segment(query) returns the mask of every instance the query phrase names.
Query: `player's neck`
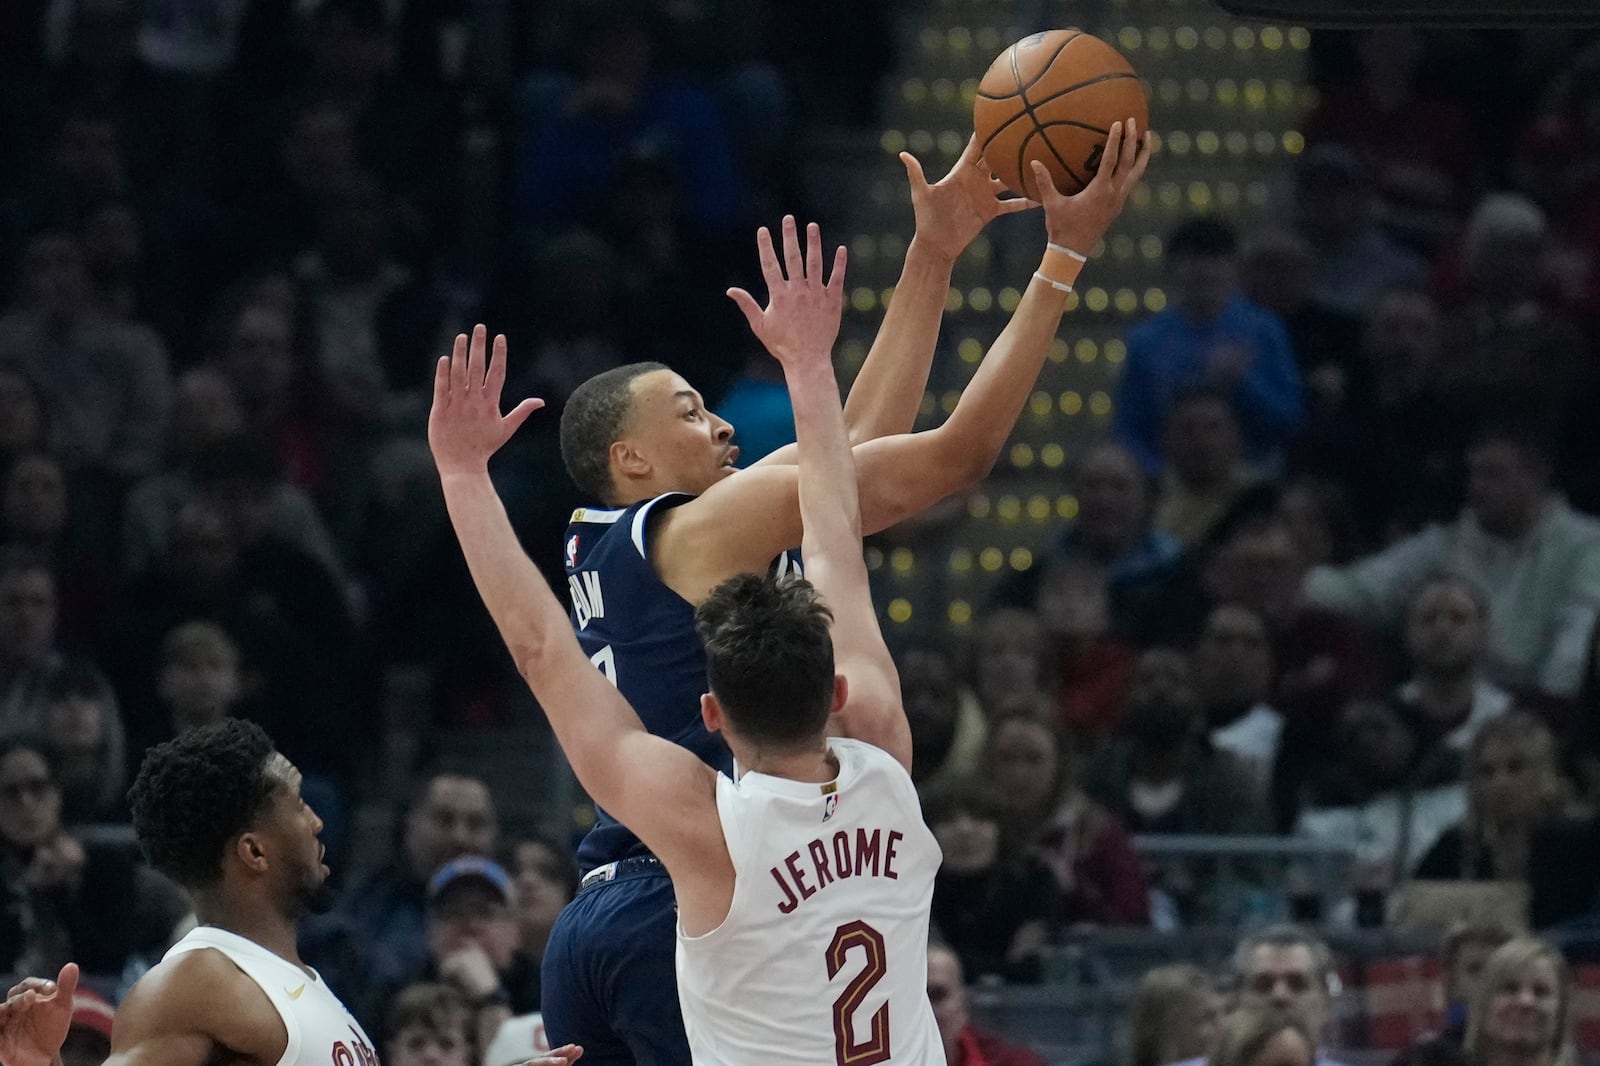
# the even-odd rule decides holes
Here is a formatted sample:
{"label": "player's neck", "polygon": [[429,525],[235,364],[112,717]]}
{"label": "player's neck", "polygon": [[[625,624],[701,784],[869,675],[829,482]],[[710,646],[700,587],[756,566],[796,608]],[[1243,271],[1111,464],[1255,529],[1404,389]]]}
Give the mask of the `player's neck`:
{"label": "player's neck", "polygon": [[213,898],[196,898],[196,919],[200,924],[225,930],[259,945],[297,966],[305,968],[298,953],[296,923],[263,902]]}
{"label": "player's neck", "polygon": [[838,776],[839,766],[837,759],[827,745],[822,739],[815,748],[781,751],[734,751],[739,767],[746,771],[799,781],[825,783],[833,780]]}

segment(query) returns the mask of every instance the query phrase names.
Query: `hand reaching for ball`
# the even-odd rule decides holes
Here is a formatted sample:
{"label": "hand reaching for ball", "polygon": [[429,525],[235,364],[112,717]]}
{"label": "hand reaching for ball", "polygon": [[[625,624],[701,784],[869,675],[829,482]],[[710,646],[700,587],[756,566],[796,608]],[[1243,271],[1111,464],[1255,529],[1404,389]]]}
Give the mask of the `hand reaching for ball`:
{"label": "hand reaching for ball", "polygon": [[1113,123],[1095,175],[1081,192],[1068,197],[1059,191],[1044,164],[1036,160],[1030,164],[1044,207],[1048,240],[1086,256],[1120,214],[1131,192],[1144,175],[1150,155],[1148,133],[1140,131],[1135,118]]}

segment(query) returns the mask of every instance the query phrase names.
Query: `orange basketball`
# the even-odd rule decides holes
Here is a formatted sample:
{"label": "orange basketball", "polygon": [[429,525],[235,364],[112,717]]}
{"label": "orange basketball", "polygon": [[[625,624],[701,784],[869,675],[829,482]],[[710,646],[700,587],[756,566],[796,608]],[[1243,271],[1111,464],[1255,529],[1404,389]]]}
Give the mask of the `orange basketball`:
{"label": "orange basketball", "polygon": [[1030,161],[1043,161],[1059,190],[1070,195],[1082,189],[1095,175],[1112,122],[1135,118],[1142,133],[1148,126],[1148,101],[1142,83],[1127,60],[1106,42],[1074,28],[1036,33],[1013,44],[995,60],[980,83],[974,110],[974,127],[986,163],[1008,188],[1031,199],[1038,199]]}

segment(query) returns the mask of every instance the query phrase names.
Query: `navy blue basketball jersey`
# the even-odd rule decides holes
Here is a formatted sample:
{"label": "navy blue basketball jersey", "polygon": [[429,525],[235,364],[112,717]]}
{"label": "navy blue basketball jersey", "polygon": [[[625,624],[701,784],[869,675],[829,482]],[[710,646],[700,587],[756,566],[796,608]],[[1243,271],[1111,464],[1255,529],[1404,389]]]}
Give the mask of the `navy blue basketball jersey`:
{"label": "navy blue basketball jersey", "polygon": [[[566,533],[564,555],[574,628],[584,651],[630,703],[649,732],[687,748],[713,768],[732,774],[732,758],[722,738],[703,727],[699,698],[706,690],[705,653],[694,627],[695,607],[661,582],[648,559],[648,537],[653,518],[694,498],[690,494],[670,493],[620,509],[580,509],[574,512]],[[578,848],[579,872],[646,851],[636,837],[613,818],[597,809],[598,820]],[[789,553],[776,560],[775,572],[800,571]]]}

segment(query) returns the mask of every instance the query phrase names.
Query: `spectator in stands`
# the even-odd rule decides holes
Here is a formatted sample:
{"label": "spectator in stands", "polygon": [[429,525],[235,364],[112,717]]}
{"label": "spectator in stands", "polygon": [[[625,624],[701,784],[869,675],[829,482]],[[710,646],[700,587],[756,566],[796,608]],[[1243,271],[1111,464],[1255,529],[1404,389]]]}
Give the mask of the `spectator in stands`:
{"label": "spectator in stands", "polygon": [[1482,725],[1506,713],[1511,705],[1511,695],[1480,676],[1489,632],[1488,602],[1475,583],[1444,573],[1421,583],[1407,603],[1402,635],[1412,666],[1412,676],[1395,691],[1396,700],[1410,711],[1422,745],[1442,743],[1457,751],[1465,751]]}
{"label": "spectator in stands", "polygon": [[1057,707],[1064,727],[1092,746],[1101,742],[1113,729],[1124,704],[1138,653],[1130,640],[1114,628],[1108,587],[1101,567],[1081,555],[1048,565],[1041,577],[1037,596],[1037,616],[1046,633],[1049,654],[1055,663]]}
{"label": "spectator in stands", "polygon": [[17,459],[45,448],[49,439],[44,407],[40,392],[30,376],[15,365],[0,365],[0,467],[7,468]]}
{"label": "spectator in stands", "polygon": [[397,987],[422,966],[427,946],[424,926],[428,880],[447,861],[466,855],[493,854],[499,831],[495,805],[487,787],[480,779],[463,773],[439,771],[422,778],[412,795],[403,820],[403,835],[397,855],[350,892],[343,914],[368,952],[372,980],[380,986]]}
{"label": "spectator in stands", "polygon": [[144,722],[142,735],[138,737],[141,750],[192,729],[214,724],[234,715],[246,693],[240,649],[223,628],[209,621],[184,622],[168,632],[161,642],[157,668],[156,689],[164,714],[162,722]]}
{"label": "spectator in stands", "polygon": [[[238,450],[245,437],[245,415],[231,380],[214,368],[202,367],[186,372],[178,381],[172,423],[162,468],[139,482],[130,493],[125,505],[122,537],[124,571],[136,575],[156,562],[164,550],[179,510],[200,495],[202,473],[214,471],[220,454]],[[280,478],[270,484],[267,522],[272,532],[296,545],[333,571],[338,573],[338,559],[333,541],[313,502],[297,484]]]}
{"label": "spectator in stands", "polygon": [[1155,967],[1144,974],[1135,990],[1127,1021],[1128,1041],[1127,1066],[1162,1066],[1187,1060],[1208,1058],[1216,1048],[1223,1014],[1223,1001],[1211,976],[1193,965],[1179,963]]}
{"label": "spectator in stands", "polygon": [[1289,1012],[1275,1007],[1246,1007],[1228,1016],[1223,1022],[1216,1049],[1206,1061],[1207,1066],[1312,1066],[1316,1061],[1316,1049],[1308,1032]]}
{"label": "spectator in stands", "polygon": [[1245,456],[1262,471],[1276,471],[1283,458],[1283,450],[1304,415],[1300,375],[1282,321],[1247,300],[1237,289],[1235,266],[1237,243],[1232,229],[1214,219],[1196,218],[1181,224],[1168,238],[1166,249],[1170,306],[1128,332],[1126,358],[1116,400],[1116,435],[1152,476],[1164,469],[1159,435],[1177,394],[1198,385],[1218,392],[1232,404],[1243,435]]}
{"label": "spectator in stands", "polygon": [[1195,685],[1203,705],[1211,745],[1232,754],[1251,771],[1264,794],[1270,786],[1283,728],[1282,715],[1270,704],[1273,675],[1272,649],[1265,624],[1257,613],[1242,605],[1226,604],[1212,609],[1190,658]]}
{"label": "spectator in stands", "polygon": [[461,856],[443,865],[429,881],[426,926],[428,957],[421,976],[449,982],[465,992],[478,1013],[475,1020],[478,1047],[488,1047],[500,1025],[513,1015],[532,1013],[539,1009],[540,969],[523,951],[520,942],[514,884],[502,866],[482,856]]}
{"label": "spectator in stands", "polygon": [[1466,456],[1469,472],[1466,508],[1450,526],[1435,526],[1347,566],[1314,568],[1305,580],[1305,594],[1311,602],[1373,626],[1393,627],[1400,621],[1405,604],[1425,577],[1444,570],[1481,587],[1489,602],[1489,633],[1484,672],[1488,679],[1513,690],[1530,689],[1557,696],[1572,696],[1581,684],[1589,634],[1600,609],[1600,522],[1575,512],[1552,490],[1550,454],[1538,436],[1518,425],[1502,424],[1480,431]]}
{"label": "spectator in stands", "polygon": [[983,614],[975,628],[971,665],[972,688],[970,694],[982,712],[992,716],[1009,707],[1021,704],[1035,704],[1055,687],[1039,616],[1029,611],[1003,608]]}
{"label": "spectator in stands", "polygon": [[[1481,923],[1460,923],[1447,932],[1441,955],[1445,985],[1445,1026],[1431,1041],[1442,1044],[1458,1053],[1463,1050],[1470,1004],[1477,995],[1484,968],[1490,955],[1513,938],[1513,933],[1501,924]],[[1422,1061],[1415,1061],[1413,1066],[1423,1066]]]}
{"label": "spectator in stands", "polygon": [[658,38],[649,15],[625,4],[607,3],[588,11],[574,34],[577,79],[559,87],[554,105],[532,116],[532,125],[522,133],[522,156],[517,173],[514,211],[523,224],[539,230],[555,220],[589,221],[584,216],[609,201],[606,195],[626,160],[642,145],[659,145],[676,186],[686,198],[684,208],[696,229],[723,232],[742,219],[743,199],[725,117],[713,97],[664,70],[658,58]]}
{"label": "spectator in stands", "polygon": [[897,656],[902,697],[912,735],[914,779],[920,786],[964,777],[976,771],[985,745],[988,729],[982,710],[973,700],[964,700],[951,656],[943,649],[930,644],[919,644],[906,649]]}
{"label": "spectator in stands", "polygon": [[924,794],[924,816],[941,847],[943,860],[935,882],[931,922],[974,977],[997,975],[1007,979],[1032,982],[1040,978],[1039,950],[1048,931],[1053,899],[1048,875],[1009,828],[1005,798],[995,782],[968,777],[930,788]]}
{"label": "spectator in stands", "polygon": [[[1316,1066],[1343,1066],[1326,1055],[1320,1045],[1330,1018],[1331,1005],[1340,988],[1334,957],[1326,944],[1310,932],[1293,926],[1272,926],[1246,936],[1238,945],[1233,955],[1233,969],[1238,979],[1238,1006],[1245,1011],[1282,1011],[1294,1026],[1313,1042]],[[1237,1034],[1239,1024],[1231,1020],[1224,1023],[1222,1046],[1209,1060],[1190,1059],[1181,1066],[1223,1066],[1223,1047],[1229,1046],[1229,1030]]]}
{"label": "spectator in stands", "polygon": [[1445,315],[1435,380],[1455,416],[1469,426],[1493,418],[1515,417],[1552,441],[1560,438],[1572,419],[1584,420],[1589,413],[1572,407],[1586,374],[1583,335],[1557,314],[1548,296],[1548,223],[1542,211],[1523,197],[1497,192],[1485,197],[1473,212],[1462,241],[1468,289],[1466,302]]}
{"label": "spectator in stands", "polygon": [[1545,928],[1590,912],[1600,900],[1600,830],[1591,818],[1567,817],[1570,787],[1560,773],[1560,755],[1554,736],[1539,718],[1517,711],[1483,725],[1474,738],[1467,756],[1467,809],[1462,820],[1444,832],[1419,865],[1417,877],[1430,879],[1493,880],[1525,883],[1530,890],[1529,921],[1533,928]]}
{"label": "spectator in stands", "polygon": [[1259,479],[1243,459],[1238,421],[1227,397],[1214,389],[1195,388],[1176,395],[1167,413],[1162,438],[1165,463],[1160,480],[1153,524],[1188,547],[1204,539],[1246,489]]}
{"label": "spectator in stands", "polygon": [[949,1066],[1045,1066],[1045,1060],[1027,1049],[1008,1043],[996,1035],[978,1028],[971,1023],[962,962],[956,951],[935,940],[928,947],[928,994],[943,1042],[945,1059]]}
{"label": "spectator in stands", "polygon": [[[1467,801],[1456,757],[1431,757],[1402,711],[1384,699],[1356,697],[1342,709],[1337,723],[1335,765],[1301,785],[1301,808],[1294,832],[1319,841],[1347,845],[1355,856],[1355,905],[1372,907],[1388,892],[1410,877],[1433,844],[1465,814]],[[1381,917],[1361,910],[1357,918],[1381,924]]]}
{"label": "spectator in stands", "polygon": [[1500,1063],[1522,1066],[1557,1066],[1578,1061],[1571,1045],[1571,978],[1561,951],[1539,938],[1518,937],[1497,948],[1487,960],[1469,1009],[1465,1047],[1469,1062],[1490,1066]]}
{"label": "spectator in stands", "polygon": [[41,743],[23,739],[0,740],[0,892],[0,967],[12,972],[53,972],[69,960],[78,962],[86,973],[117,976],[135,955],[164,947],[175,917],[169,908],[153,907],[137,876],[134,850],[112,844],[82,843],[67,832],[61,821],[61,793]]}
{"label": "spectator in stands", "polygon": [[1429,268],[1420,255],[1395,243],[1379,227],[1374,213],[1372,175],[1362,167],[1355,154],[1342,145],[1327,143],[1310,148],[1301,159],[1295,176],[1296,212],[1300,229],[1313,246],[1315,268],[1310,295],[1318,305],[1359,318],[1368,318],[1383,292],[1396,286],[1419,286],[1425,279]]}
{"label": "spectator in stands", "polygon": [[1298,474],[1287,478],[1279,487],[1274,514],[1285,523],[1305,566],[1344,563],[1354,557],[1359,534],[1345,494],[1336,483],[1312,474]]}
{"label": "spectator in stands", "polygon": [[115,598],[114,573],[103,564],[102,553],[84,528],[96,526],[99,518],[115,504],[95,493],[84,494],[74,504],[67,473],[60,461],[48,452],[22,454],[5,471],[0,490],[0,543],[10,543],[32,549],[48,562],[57,575],[64,643],[92,647],[101,637]]}
{"label": "spectator in stands", "polygon": [[104,822],[126,822],[128,815],[125,796],[127,780],[126,732],[114,690],[100,670],[87,661],[68,662],[55,674],[47,688],[42,733],[62,798],[62,821],[68,825]]}
{"label": "spectator in stands", "polygon": [[0,318],[0,362],[18,363],[40,384],[49,413],[54,447],[65,460],[128,479],[146,472],[157,460],[171,400],[171,384],[167,353],[160,339],[146,326],[114,321],[94,308],[81,244],[71,233],[52,231],[36,235],[29,245],[19,274],[22,282],[11,312]]}
{"label": "spectator in stands", "polygon": [[1362,318],[1327,307],[1316,301],[1312,287],[1317,258],[1308,240],[1292,230],[1271,228],[1248,235],[1241,248],[1239,265],[1241,288],[1247,298],[1283,320],[1306,389],[1307,423],[1300,434],[1315,433],[1329,411],[1337,408],[1360,374],[1352,364],[1359,350]]}
{"label": "spectator in stands", "polygon": [[387,1010],[380,1046],[383,1061],[391,1066],[476,1066],[476,1021],[473,1008],[465,993],[452,984],[437,982],[410,984],[395,995]]}
{"label": "spectator in stands", "polygon": [[1062,534],[1059,542],[1037,565],[1001,582],[994,593],[994,604],[1039,609],[1055,568],[1078,560],[1099,570],[1109,603],[1113,628],[1125,632],[1133,625],[1124,604],[1127,593],[1167,573],[1181,557],[1182,547],[1174,538],[1151,525],[1152,504],[1150,484],[1133,453],[1119,444],[1104,442],[1087,449],[1076,472],[1075,485],[1079,506],[1078,515]]}
{"label": "spectator in stands", "polygon": [[45,694],[50,679],[63,659],[57,645],[59,611],[57,579],[53,568],[40,556],[19,547],[0,548],[0,737],[37,731],[41,725]]}
{"label": "spectator in stands", "polygon": [[1361,337],[1360,358],[1352,368],[1341,408],[1314,441],[1301,443],[1302,464],[1343,486],[1358,521],[1368,539],[1382,545],[1450,514],[1459,497],[1460,461],[1464,443],[1460,415],[1440,392],[1435,377],[1440,345],[1440,315],[1432,296],[1419,289],[1395,288],[1381,295]]}
{"label": "spectator in stands", "polygon": [[1175,649],[1155,648],[1140,656],[1115,743],[1092,760],[1085,772],[1085,789],[1136,833],[1233,834],[1263,832],[1269,824],[1265,796],[1249,770],[1233,754],[1215,747],[1208,741],[1204,713],[1187,658]]}
{"label": "spectator in stands", "polygon": [[515,882],[516,911],[521,951],[538,973],[550,931],[561,910],[573,898],[578,886],[577,868],[570,854],[551,840],[542,836],[525,834],[515,839],[508,849],[510,860],[507,866]]}

